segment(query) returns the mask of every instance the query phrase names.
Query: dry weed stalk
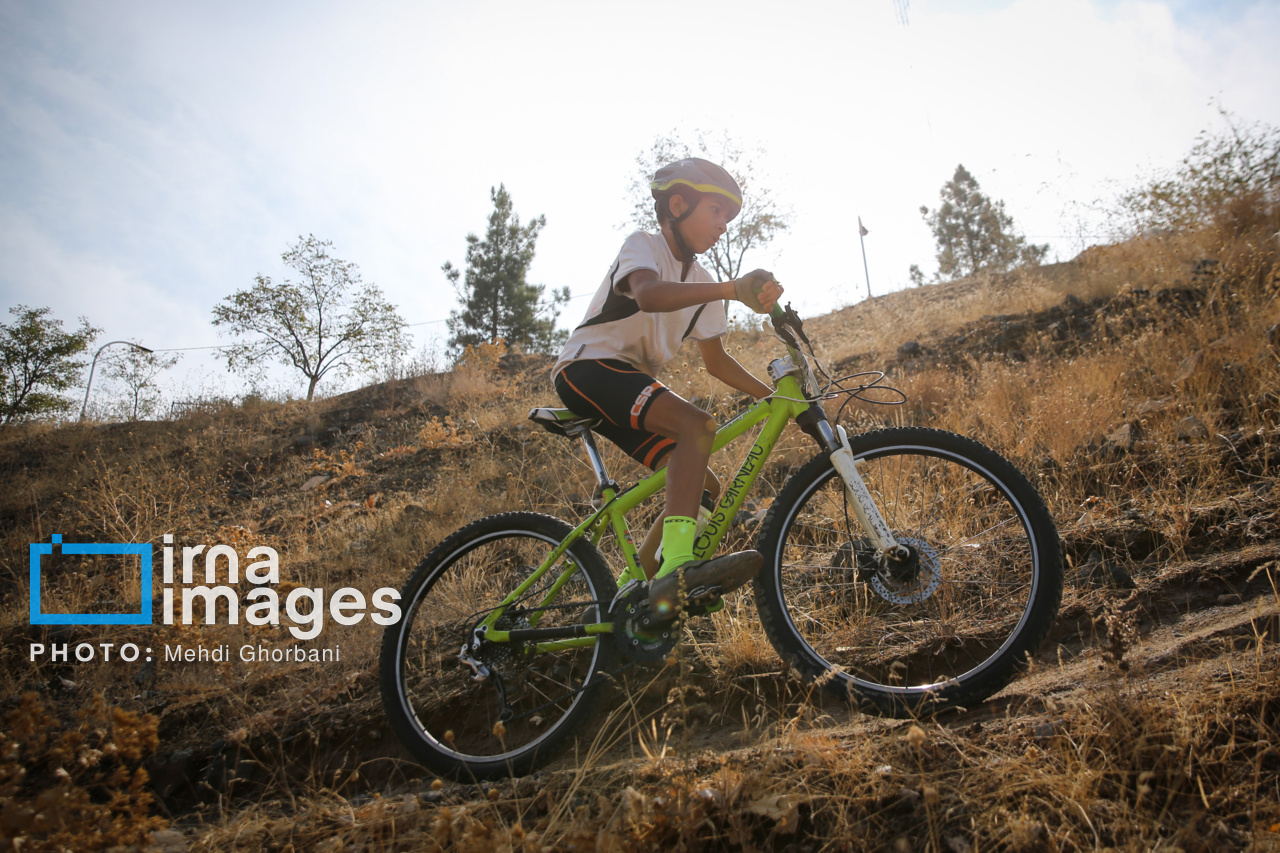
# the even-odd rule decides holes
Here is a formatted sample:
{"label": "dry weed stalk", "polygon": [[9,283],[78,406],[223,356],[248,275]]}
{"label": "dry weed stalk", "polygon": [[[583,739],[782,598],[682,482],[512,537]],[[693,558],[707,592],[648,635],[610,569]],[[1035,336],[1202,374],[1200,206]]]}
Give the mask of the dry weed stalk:
{"label": "dry weed stalk", "polygon": [[151,814],[153,796],[146,786],[148,776],[140,764],[158,745],[156,718],[108,706],[101,695],[96,693],[88,705],[71,715],[65,708],[53,709],[35,693],[26,692],[6,715],[0,737],[0,850],[20,851],[105,850],[122,845],[140,845],[168,822]]}
{"label": "dry weed stalk", "polygon": [[[204,849],[590,849],[628,850],[818,847],[857,849],[1238,849],[1280,838],[1277,646],[1264,618],[1246,651],[1184,673],[1182,685],[1141,668],[1143,639],[1110,588],[1094,587],[1082,571],[1065,604],[1108,626],[1105,638],[1084,637],[1069,653],[1093,666],[1104,651],[1131,668],[1124,680],[1096,670],[1092,689],[1044,706],[1045,719],[1003,721],[997,711],[976,709],[959,721],[865,722],[839,730],[780,676],[747,594],[695,627],[677,670],[624,696],[564,769],[494,787],[431,786],[358,757],[389,749],[371,730],[378,711],[368,686],[379,635],[367,626],[344,637],[341,668],[162,668],[153,686],[178,737],[196,743],[238,732],[263,773],[255,785],[222,791],[227,811],[199,844]],[[900,379],[912,402],[898,412],[862,411],[848,424],[865,429],[901,418],[973,435],[996,446],[1038,479],[1081,570],[1092,553],[1148,590],[1173,562],[1213,549],[1274,540],[1274,517],[1280,357],[1263,332],[1276,321],[1276,212],[1255,200],[1234,205],[1198,231],[1133,239],[1052,269],[887,295],[811,322],[828,363],[861,353],[878,367],[909,339],[934,345],[963,328],[1051,308],[1069,293],[1099,317],[1095,338],[1033,339],[1024,361],[975,356],[953,368],[933,366]],[[205,412],[172,424],[91,430],[34,425],[0,436],[8,492],[0,498],[5,554],[72,529],[83,541],[151,541],[170,531],[196,541],[268,542],[281,551],[290,584],[397,586],[431,545],[473,517],[516,507],[570,517],[588,510],[594,478],[569,442],[521,427],[526,409],[556,402],[545,376],[506,374],[500,345],[468,353],[452,373],[419,378],[373,407],[377,419],[349,418],[319,452],[295,438],[317,438],[348,403],[334,400]],[[676,364],[669,383],[724,419],[741,405],[689,361]],[[807,438],[787,436],[753,496],[768,500],[794,464],[813,453]],[[242,626],[173,626],[170,642],[262,642]],[[757,373],[778,349],[766,333],[734,331],[730,348]],[[133,703],[132,670],[104,667],[76,678]],[[741,716],[745,748],[708,752],[697,737]],[[50,768],[5,743],[6,780]],[[6,666],[2,681],[14,692],[52,673]],[[120,783],[139,820],[152,820],[134,774]],[[317,468],[336,476],[319,497],[298,489]],[[89,577],[65,596],[125,595],[123,587],[88,589]],[[615,477],[634,477],[630,462],[606,449]],[[726,547],[747,547],[757,531],[744,525]],[[10,607],[1,627],[16,632],[21,613]],[[22,567],[9,558],[7,576],[21,579]],[[737,466],[734,459],[717,459],[722,475]],[[9,712],[35,714],[26,698]],[[1200,372],[1181,373],[1199,353]],[[1193,415],[1207,434],[1185,428]]]}

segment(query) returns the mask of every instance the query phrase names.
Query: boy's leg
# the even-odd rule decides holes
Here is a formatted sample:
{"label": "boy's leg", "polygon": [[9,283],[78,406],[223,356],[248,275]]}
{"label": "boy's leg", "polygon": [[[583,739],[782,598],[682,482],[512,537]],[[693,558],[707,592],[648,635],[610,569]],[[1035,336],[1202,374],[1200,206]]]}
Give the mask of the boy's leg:
{"label": "boy's leg", "polygon": [[[650,528],[638,551],[638,559],[648,578],[652,579],[657,573],[661,565],[657,558],[657,552],[661,543],[663,523],[668,513],[664,509]],[[718,501],[721,492],[721,488],[719,480],[711,469],[707,467],[702,489],[710,494],[713,501]],[[665,468],[668,460],[663,460],[656,470]]]}
{"label": "boy's leg", "polygon": [[666,458],[667,475],[665,516],[696,517],[700,497],[717,426],[715,420],[707,413],[673,393],[664,393],[654,399],[645,416],[644,428],[672,439],[677,442]]}
{"label": "boy's leg", "polygon": [[761,555],[754,551],[741,552],[712,560],[693,562],[693,548],[700,494],[716,430],[716,423],[708,414],[674,394],[666,393],[653,400],[645,419],[645,428],[673,439],[677,442],[667,459],[666,509],[662,521],[663,564],[650,586],[650,603],[660,615],[674,614],[681,597],[699,587],[726,592],[735,589],[755,574],[762,562]]}
{"label": "boy's leg", "polygon": [[[567,406],[577,413],[598,413],[607,421],[596,429],[641,463],[655,468],[667,465],[666,507],[661,520],[663,564],[653,575],[652,556],[644,569],[651,578],[650,603],[664,616],[678,607],[681,592],[699,591],[698,597],[711,597],[735,589],[747,580],[762,560],[758,552],[750,551],[704,561],[693,561],[696,519],[717,423],[707,413],[676,395],[651,376],[621,361],[597,359],[570,363],[555,378],[555,389]],[[647,537],[644,546],[651,554],[658,546]]]}

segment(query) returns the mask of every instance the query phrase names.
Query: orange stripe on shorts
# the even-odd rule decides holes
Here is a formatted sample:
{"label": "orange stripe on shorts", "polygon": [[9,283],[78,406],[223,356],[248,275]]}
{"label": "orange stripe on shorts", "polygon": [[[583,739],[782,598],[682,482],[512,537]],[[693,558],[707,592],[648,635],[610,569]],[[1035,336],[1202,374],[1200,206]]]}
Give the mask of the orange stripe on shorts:
{"label": "orange stripe on shorts", "polygon": [[591,398],[586,395],[562,372],[561,375],[566,383],[585,400],[597,409],[606,420],[612,422],[606,413]]}
{"label": "orange stripe on shorts", "polygon": [[643,464],[652,469],[654,461],[660,455],[662,451],[669,447],[674,445],[675,441],[669,438],[664,437],[645,457]]}
{"label": "orange stripe on shorts", "polygon": [[614,372],[623,373],[641,373],[641,371],[633,369],[631,370],[621,370],[606,364],[603,360],[597,359],[594,362],[603,368]]}

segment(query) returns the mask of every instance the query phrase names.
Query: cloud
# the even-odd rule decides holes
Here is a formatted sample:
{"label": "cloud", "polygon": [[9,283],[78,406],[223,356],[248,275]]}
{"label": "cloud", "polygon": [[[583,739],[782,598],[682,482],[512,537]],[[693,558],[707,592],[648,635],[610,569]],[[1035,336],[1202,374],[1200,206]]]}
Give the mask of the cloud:
{"label": "cloud", "polygon": [[[785,276],[801,310],[823,310],[865,292],[850,223],[860,214],[869,226],[868,259],[876,292],[904,284],[910,263],[931,267],[933,243],[918,214],[962,161],[1033,238],[1080,230],[1075,202],[1097,199],[1142,170],[1174,165],[1215,117],[1213,96],[1245,118],[1280,123],[1273,81],[1280,78],[1280,10],[1274,5],[1021,0],[1007,3],[913,3],[908,26],[898,23],[891,5],[816,1],[784,9],[758,1],[649,4],[638,27],[634,10],[614,4],[496,2],[477,6],[384,2],[24,4],[0,0],[0,251],[0,288],[9,303],[52,304],[60,317],[84,313],[114,336],[169,343],[218,341],[208,323],[211,306],[261,272],[280,275],[279,254],[302,233],[323,236],[382,288],[410,322],[441,319],[455,303],[439,265],[463,260],[465,234],[485,229],[490,187],[505,182],[522,217],[548,216],[532,271],[534,281],[590,293],[615,250],[629,205],[622,197],[636,154],[673,126],[728,131],[763,149],[773,188],[795,211],[793,231],[754,261]],[[1082,248],[1078,239],[1050,237],[1062,257]],[[710,45],[671,36],[678,32],[707,32]],[[582,307],[574,302],[562,317],[574,323]]]}

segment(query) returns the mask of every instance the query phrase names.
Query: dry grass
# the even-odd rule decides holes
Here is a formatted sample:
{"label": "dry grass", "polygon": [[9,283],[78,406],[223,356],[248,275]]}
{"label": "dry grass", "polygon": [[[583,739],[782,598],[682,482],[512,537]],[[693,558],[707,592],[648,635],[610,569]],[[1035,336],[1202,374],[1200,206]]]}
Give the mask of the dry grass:
{"label": "dry grass", "polygon": [[[493,849],[857,849],[878,850],[1273,849],[1280,840],[1280,701],[1274,589],[1280,509],[1280,355],[1264,331],[1279,321],[1275,211],[1237,207],[1195,233],[1127,241],[1053,268],[890,295],[810,322],[825,361],[888,368],[910,405],[844,413],[851,427],[909,421],[969,434],[997,448],[1035,478],[1063,532],[1070,566],[1061,626],[1020,693],[956,717],[895,723],[855,718],[787,677],[763,634],[748,593],[693,629],[673,665],[639,675],[591,742],[541,776],[486,787],[431,784],[386,735],[373,684],[380,630],[368,621],[325,631],[343,649],[340,665],[132,663],[117,659],[77,665],[27,661],[27,642],[114,640],[142,645],[291,645],[287,629],[226,624],[39,632],[26,624],[26,546],[60,532],[70,541],[233,544],[245,565],[249,548],[268,543],[280,553],[282,589],[399,586],[417,561],[449,532],[482,515],[519,507],[575,519],[588,510],[595,480],[570,444],[523,424],[527,408],[555,402],[541,366],[510,372],[497,349],[473,353],[457,371],[402,381],[333,399],[199,413],[171,423],[15,428],[0,432],[0,577],[5,598],[0,683],[8,717],[0,771],[0,850],[138,843],[170,814],[193,826],[202,850]],[[51,609],[137,599],[136,580],[86,560],[48,590]],[[675,390],[727,418],[743,403],[711,382],[691,354],[665,377]],[[751,497],[759,513],[811,452],[808,438],[787,434]],[[966,346],[1011,317],[1029,326],[1020,361]],[[1069,294],[1090,310],[1090,332],[1065,341],[1044,327]],[[1243,623],[1176,640],[1163,634],[1219,607],[1241,608]],[[733,332],[730,350],[758,373],[778,347],[763,333]],[[109,765],[91,755],[118,732],[139,732],[126,758]],[[905,366],[896,350],[913,339],[950,358]],[[610,469],[624,483],[640,473],[619,452],[604,449]],[[149,768],[167,813],[154,808],[138,767]],[[747,547],[757,532],[750,524],[733,530],[727,547]],[[1142,296],[1198,286],[1193,302]],[[81,805],[50,810],[39,802],[60,792]],[[1196,260],[1218,259],[1212,278],[1194,279]],[[739,460],[728,456],[713,463],[726,480]],[[656,506],[636,516],[642,530]]]}

